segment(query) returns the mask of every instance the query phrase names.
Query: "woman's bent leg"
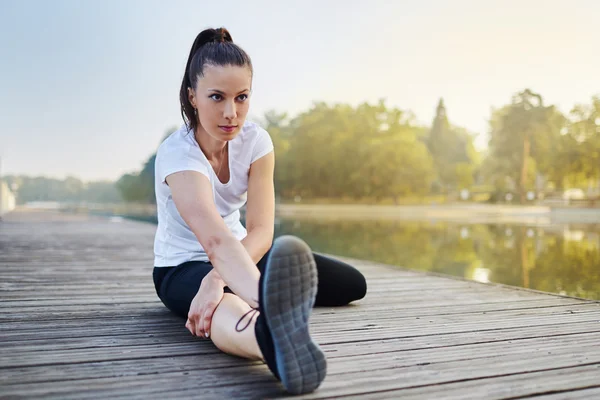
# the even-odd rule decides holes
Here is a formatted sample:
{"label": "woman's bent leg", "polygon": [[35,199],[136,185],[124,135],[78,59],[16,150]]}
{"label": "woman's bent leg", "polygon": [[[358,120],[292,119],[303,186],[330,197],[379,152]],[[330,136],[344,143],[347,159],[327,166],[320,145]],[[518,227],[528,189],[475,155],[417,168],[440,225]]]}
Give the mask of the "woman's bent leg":
{"label": "woman's bent leg", "polygon": [[[258,345],[255,333],[255,325],[258,312],[247,313],[253,309],[239,297],[233,294],[225,293],[222,300],[215,310],[212,318],[211,331],[211,338],[214,344],[221,350],[226,353],[250,359],[261,360],[263,358]],[[247,328],[241,330],[236,329],[240,324]]]}
{"label": "woman's bent leg", "polygon": [[[210,263],[201,261],[190,261],[175,267],[154,267],[155,283],[158,295],[165,306],[175,314],[186,319],[193,299],[196,295],[199,289],[202,280],[213,268]],[[162,274],[162,268],[169,268],[168,272]]]}
{"label": "woman's bent leg", "polygon": [[[257,343],[254,329],[257,313],[252,313],[246,316],[240,323],[244,325],[248,324],[247,328],[242,331],[236,331],[236,327],[244,315],[252,309],[251,307],[227,288],[222,300],[213,313],[211,328],[211,338],[214,344],[221,350],[227,353],[250,359],[263,359]],[[180,317],[187,318],[191,302],[198,291],[202,280],[213,268],[209,262],[188,262],[175,267],[164,269],[155,268],[155,282],[159,296],[167,308]]]}

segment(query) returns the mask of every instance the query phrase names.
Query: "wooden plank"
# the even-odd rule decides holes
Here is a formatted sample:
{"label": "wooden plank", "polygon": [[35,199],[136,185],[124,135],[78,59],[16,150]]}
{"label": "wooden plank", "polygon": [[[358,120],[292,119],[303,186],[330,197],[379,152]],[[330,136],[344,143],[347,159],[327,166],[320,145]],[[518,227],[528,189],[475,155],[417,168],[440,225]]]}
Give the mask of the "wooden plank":
{"label": "wooden plank", "polygon": [[[444,384],[461,381],[488,379],[491,381],[504,376],[511,375],[515,382],[519,375],[535,372],[547,373],[553,370],[562,369],[578,366],[589,366],[590,368],[579,372],[579,379],[583,380],[582,386],[597,384],[600,371],[598,367],[600,361],[596,355],[592,357],[585,354],[569,352],[565,354],[533,354],[525,352],[522,354],[508,357],[500,356],[470,361],[466,363],[458,361],[443,363],[432,363],[424,365],[372,370],[366,368],[361,371],[356,371],[343,373],[336,377],[329,375],[323,385],[316,394],[304,396],[308,399],[363,395],[372,391],[382,392],[403,389],[417,386],[437,386],[437,395],[444,395]],[[468,396],[468,392],[463,392],[463,396]]]}
{"label": "wooden plank", "polygon": [[[330,362],[330,370],[322,388],[314,395],[305,396],[305,398],[318,398],[332,396],[354,395],[371,392],[375,387],[379,392],[414,386],[415,379],[427,385],[437,385],[462,379],[481,379],[505,375],[535,372],[536,366],[545,365],[541,370],[545,371],[574,366],[578,364],[593,365],[600,365],[600,349],[594,349],[587,354],[575,353],[566,347],[563,351],[551,356],[544,352],[532,353],[525,349],[513,354],[505,354],[477,359],[435,363],[412,365],[401,360],[389,360],[378,357],[384,365],[366,366],[359,362],[345,363],[343,368],[338,368],[338,364]],[[14,390],[29,396],[51,393],[56,395],[73,393],[76,389],[80,394],[90,390],[109,396],[127,390],[135,391],[138,395],[141,391],[148,390],[151,383],[159,386],[166,385],[170,388],[205,389],[215,385],[215,379],[223,379],[224,370],[227,383],[236,384],[250,382],[257,379],[264,379],[264,383],[272,381],[264,369],[264,365],[244,365],[244,366],[219,369],[202,368],[194,370],[186,370],[187,375],[183,375],[181,371],[130,376],[121,376],[117,378],[98,378],[73,381],[48,382],[43,385],[10,385],[6,393],[12,396]],[[590,381],[598,378],[598,368],[579,375]],[[255,374],[254,379],[248,380],[251,374]],[[203,377],[212,377],[204,381]],[[552,367],[548,367],[550,359]]]}
{"label": "wooden plank", "polygon": [[[585,304],[580,302],[567,304],[551,300],[544,303],[538,302],[534,305],[508,305],[494,304],[474,305],[466,307],[423,307],[416,310],[397,305],[384,309],[375,310],[371,307],[349,308],[338,312],[334,311],[323,313],[318,310],[314,313],[313,322],[319,322],[325,320],[329,322],[339,322],[364,321],[367,316],[370,321],[414,317],[417,311],[420,318],[431,316],[458,315],[477,313],[492,313],[503,314],[510,311],[521,312],[541,311],[558,313],[562,311],[572,313],[594,311],[594,307],[600,311],[600,305],[593,303]],[[152,318],[164,314],[164,308],[161,303],[155,301],[146,303],[138,303],[134,306],[115,304],[110,307],[104,305],[100,307],[94,306],[57,307],[29,308],[24,310],[20,307],[14,307],[10,309],[11,313],[0,314],[0,324],[21,321],[34,321],[76,319],[87,318],[122,318],[135,317]]]}
{"label": "wooden plank", "polygon": [[[489,314],[478,314],[443,316],[430,316],[423,318],[417,316],[393,319],[366,321],[359,323],[345,325],[341,322],[330,322],[311,325],[311,331],[318,337],[322,339],[333,336],[339,339],[345,335],[357,335],[365,333],[371,333],[388,338],[390,334],[398,336],[412,336],[416,333],[425,334],[434,331],[439,334],[454,332],[466,332],[493,329],[512,329],[528,326],[545,326],[553,324],[582,323],[597,324],[600,319],[600,311],[556,312],[549,312],[537,314],[530,310],[523,310],[516,313],[503,316],[499,313]],[[164,315],[165,309],[156,313],[152,313],[148,319],[141,315],[137,317],[111,318],[109,326],[104,320],[92,318],[86,321],[83,326],[80,320],[64,320],[58,325],[52,321],[20,321],[0,324],[0,331],[5,338],[32,333],[37,333],[42,329],[47,337],[60,337],[61,332],[71,336],[93,330],[99,334],[101,332],[137,330],[142,331],[153,330],[159,327],[172,325],[177,321],[176,317],[165,319],[157,319],[155,315]]]}
{"label": "wooden plank", "polygon": [[[139,348],[145,346],[149,349],[145,355],[155,357],[155,347],[166,347],[164,345],[185,344],[194,351],[209,351],[205,348],[206,342],[199,343],[200,348],[196,349],[196,340],[187,333],[180,331],[178,335],[172,334],[164,334],[158,337],[149,335],[145,338],[139,338],[139,344],[134,341],[138,338],[129,336],[120,342],[118,336],[93,338],[87,343],[83,341],[71,343],[67,340],[54,344],[27,346],[23,344],[14,347],[14,351],[9,351],[2,359],[2,364],[8,365],[11,359],[17,359],[19,367],[25,365],[21,361],[26,360],[22,356],[31,354],[31,360],[28,365],[36,365],[53,354],[60,353],[64,363],[91,361],[97,361],[96,353],[106,357],[117,353],[117,359],[128,359],[132,357],[140,357],[139,352],[129,352],[131,348]],[[477,348],[488,345],[492,348],[502,346],[504,342],[519,343],[528,343],[527,339],[538,339],[542,341],[563,336],[579,337],[586,334],[566,329],[559,334],[534,336],[525,339],[509,335],[457,335],[436,339],[423,337],[406,339],[386,340],[376,340],[368,342],[352,342],[321,345],[330,358],[345,357],[351,355],[360,355],[392,353],[398,351],[434,349],[447,353],[460,352],[467,345],[471,345]],[[591,334],[598,335],[598,331],[592,331]],[[107,353],[102,348],[108,348]],[[75,355],[69,359],[68,355]],[[457,349],[448,349],[455,346]],[[41,354],[43,357],[35,357]]]}
{"label": "wooden plank", "polygon": [[[600,332],[600,327],[592,326],[586,329],[576,324],[555,325],[542,332],[538,327],[516,330],[493,330],[468,333],[434,334],[386,339],[375,338],[371,340],[336,343],[320,343],[327,352],[337,355],[344,354],[344,348],[349,348],[351,353],[360,354],[378,353],[385,350],[410,349],[443,348],[454,346],[509,341],[518,341],[528,339],[544,338],[569,335],[576,335]],[[6,347],[6,352],[31,351],[40,351],[66,349],[80,349],[106,347],[135,346],[194,342],[198,340],[192,336],[180,325],[175,329],[168,328],[158,330],[153,333],[142,334],[135,332],[120,335],[90,336],[78,338],[59,338],[48,341],[43,337],[35,339],[17,340],[10,342],[10,347]]]}
{"label": "wooden plank", "polygon": [[[600,387],[597,380],[599,374],[600,364],[563,368],[546,371],[479,379],[449,383],[433,386],[424,386],[386,391],[377,391],[361,394],[361,398],[366,400],[373,399],[394,399],[413,400],[433,398],[439,398],[447,400],[461,400],[467,398],[492,399],[515,399],[528,398],[533,396],[537,399],[553,400],[564,399],[594,399],[600,396]],[[315,399],[324,398],[317,395],[310,397]],[[578,389],[583,387],[590,387],[587,389]]]}
{"label": "wooden plank", "polygon": [[[600,386],[592,385],[585,389],[575,389],[566,391],[561,389],[557,389],[556,393],[542,394],[537,396],[536,398],[542,400],[563,400],[567,399],[572,400],[583,400],[596,399],[600,398]],[[520,397],[515,397],[516,400]]]}
{"label": "wooden plank", "polygon": [[[566,348],[575,349],[594,346],[600,339],[600,333],[594,332],[585,334],[536,338],[516,341],[472,344],[459,346],[440,346],[430,349],[414,348],[414,341],[408,345],[402,342],[375,343],[368,349],[373,353],[366,353],[355,350],[355,343],[339,343],[331,353],[332,358],[342,357],[348,361],[360,356],[362,366],[382,363],[381,354],[386,354],[386,357],[392,357],[401,352],[403,360],[410,360],[410,353],[418,351],[417,359],[423,362],[442,359],[444,357],[463,359],[470,359],[502,353],[509,354],[514,348],[516,352],[529,351],[542,351],[556,349],[561,351]],[[70,363],[79,363],[87,361],[103,361],[176,355],[213,353],[219,351],[209,342],[188,339],[169,343],[154,341],[155,346],[148,346],[143,343],[123,346],[81,347],[58,346],[9,348],[0,352],[0,364],[5,368],[21,366],[46,365]],[[443,347],[445,351],[440,356],[439,349]],[[324,349],[329,349],[324,345]]]}
{"label": "wooden plank", "polygon": [[[539,335],[537,331],[523,332],[508,332],[504,331],[471,335],[458,334],[439,337],[437,341],[430,337],[405,338],[389,340],[376,340],[364,342],[354,342],[332,345],[321,345],[330,359],[342,357],[349,355],[374,354],[380,354],[391,349],[396,350],[412,350],[435,349],[439,352],[443,352],[450,347],[491,343],[513,342],[516,346],[525,339],[539,339],[544,340],[548,337],[572,335],[581,335],[580,328],[569,325],[565,325],[546,335]],[[143,364],[137,360],[129,360],[98,362],[87,361],[83,363],[71,364],[63,364],[60,369],[51,366],[38,366],[6,368],[0,376],[0,383],[13,381],[22,383],[54,380],[67,376],[71,379],[80,379],[90,376],[101,377],[107,373],[111,376],[124,374],[139,369],[141,374],[145,369],[152,370],[165,370],[165,362],[173,361],[173,357],[161,358],[144,358]],[[172,333],[162,332],[158,334],[151,334],[141,337],[136,334],[129,335],[122,337],[116,336],[88,338],[77,341],[69,339],[47,343],[42,340],[37,340],[34,348],[40,351],[44,351],[53,346],[77,349],[111,346],[116,348],[122,346],[148,346],[178,343],[186,343],[199,341],[186,332]],[[18,347],[14,346],[15,351],[21,351]],[[597,330],[589,333],[599,333]],[[107,364],[111,368],[104,368]],[[181,368],[187,367],[182,364]]]}
{"label": "wooden plank", "polygon": [[[390,321],[396,326],[369,324],[374,326],[347,327],[341,332],[337,330],[331,330],[328,324],[315,325],[311,328],[317,339],[323,343],[332,343],[350,341],[356,341],[430,335],[443,335],[453,333],[463,333],[502,330],[512,330],[535,327],[542,331],[546,330],[552,330],[554,326],[562,324],[578,324],[582,329],[597,328],[599,319],[594,313],[569,313],[538,318],[525,315],[508,319],[492,319],[482,316],[480,321],[468,319],[461,323],[458,319],[451,323],[446,321],[436,324],[427,319],[403,322]],[[120,319],[114,318],[109,326],[102,321],[91,320],[83,326],[78,321],[67,321],[59,326],[54,325],[50,322],[37,324],[27,323],[17,323],[10,327],[2,330],[3,342],[7,342],[11,340],[28,340],[40,338],[39,330],[43,328],[45,339],[84,337],[103,335],[153,332],[166,329],[174,332],[181,329],[180,325],[183,320],[171,315],[167,311],[163,310],[165,318],[147,321],[129,318]]]}
{"label": "wooden plank", "polygon": [[[380,312],[411,309],[418,310],[433,308],[442,310],[447,309],[458,309],[466,307],[484,312],[490,309],[513,309],[538,307],[551,307],[557,305],[585,304],[586,303],[576,299],[548,298],[539,298],[535,299],[519,299],[511,301],[494,301],[486,302],[476,299],[468,299],[450,304],[446,302],[435,302],[406,301],[400,304],[390,304],[361,301],[352,304],[346,307],[316,307],[316,311],[327,313],[332,316],[344,313],[349,316],[367,309],[371,312]],[[131,296],[127,297],[122,296],[78,298],[73,299],[37,300],[0,300],[0,311],[40,312],[46,310],[61,310],[76,311],[80,309],[100,310],[112,307],[162,306],[156,294],[151,293],[141,298]]]}
{"label": "wooden plank", "polygon": [[[378,299],[369,289],[368,295],[363,302],[366,304],[385,301],[393,305],[395,302],[412,301],[420,301],[423,303],[430,301],[438,302],[444,300],[449,304],[455,301],[465,301],[469,299],[478,298],[483,302],[495,301],[499,302],[504,301],[513,301],[533,298],[531,293],[516,291],[513,293],[498,293],[482,291],[480,292],[454,291],[437,291],[423,290],[419,292],[390,294]],[[85,291],[76,289],[59,291],[49,291],[41,292],[33,288],[28,290],[21,290],[3,291],[3,298],[8,300],[29,299],[41,300],[46,299],[50,300],[54,299],[83,297],[84,298],[88,296],[98,297],[106,294],[108,290],[101,287]],[[130,288],[120,287],[115,289],[119,295],[140,296],[140,297],[147,296],[149,292],[154,292],[154,288],[149,285],[145,287],[134,287]],[[552,296],[548,296],[545,298],[552,298]]]}

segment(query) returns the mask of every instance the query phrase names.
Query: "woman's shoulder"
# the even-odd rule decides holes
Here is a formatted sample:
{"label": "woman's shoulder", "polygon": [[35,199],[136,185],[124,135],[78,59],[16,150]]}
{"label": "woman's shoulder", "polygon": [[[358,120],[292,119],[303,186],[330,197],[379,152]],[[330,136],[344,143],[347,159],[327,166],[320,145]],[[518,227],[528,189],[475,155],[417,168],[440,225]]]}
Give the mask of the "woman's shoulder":
{"label": "woman's shoulder", "polygon": [[266,129],[265,129],[255,122],[247,121],[244,125],[241,132],[243,147],[243,151],[247,156],[247,161],[249,165],[259,158],[273,150],[273,143],[269,134]]}
{"label": "woman's shoulder", "polygon": [[163,182],[169,174],[185,170],[194,170],[209,176],[209,172],[210,165],[197,145],[192,134],[188,129],[185,125],[180,128],[166,137],[160,145],[157,151],[155,161],[155,172]]}
{"label": "woman's shoulder", "polygon": [[245,142],[251,142],[261,136],[268,135],[268,133],[265,129],[255,122],[246,120],[244,124],[240,133],[241,138]]}
{"label": "woman's shoulder", "polygon": [[244,123],[244,127],[243,125],[241,134],[251,137],[253,137],[266,134],[268,135],[267,131],[261,126],[255,122],[251,121],[247,121],[245,122]]}

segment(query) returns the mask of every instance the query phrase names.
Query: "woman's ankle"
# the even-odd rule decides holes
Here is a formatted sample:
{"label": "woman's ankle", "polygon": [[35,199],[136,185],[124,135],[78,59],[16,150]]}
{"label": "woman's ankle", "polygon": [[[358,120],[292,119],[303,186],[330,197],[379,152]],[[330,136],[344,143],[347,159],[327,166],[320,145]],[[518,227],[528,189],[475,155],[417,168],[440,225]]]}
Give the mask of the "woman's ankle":
{"label": "woman's ankle", "polygon": [[277,371],[273,341],[270,331],[263,316],[259,314],[255,320],[254,332],[259,353],[263,362],[265,362],[273,374],[279,379]]}

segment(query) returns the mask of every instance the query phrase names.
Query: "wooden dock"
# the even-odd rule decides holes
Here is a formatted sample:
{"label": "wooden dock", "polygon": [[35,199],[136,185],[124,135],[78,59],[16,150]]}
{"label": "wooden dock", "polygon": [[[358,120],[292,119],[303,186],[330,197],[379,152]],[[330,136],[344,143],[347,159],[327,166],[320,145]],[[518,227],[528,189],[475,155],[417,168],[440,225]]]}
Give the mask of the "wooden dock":
{"label": "wooden dock", "polygon": [[[170,314],[156,296],[151,279],[155,225],[114,219],[29,211],[9,213],[0,224],[0,399],[34,398],[81,399],[277,398],[286,396],[265,365],[223,354],[211,343],[194,338],[185,328],[182,320]],[[411,399],[512,399],[533,397],[547,399],[600,399],[600,303],[428,274],[356,260],[355,264],[367,276],[369,291],[365,299],[345,308],[316,308],[311,323],[312,332],[328,356],[328,376],[320,388],[306,399],[353,397],[372,399],[392,398]]]}

